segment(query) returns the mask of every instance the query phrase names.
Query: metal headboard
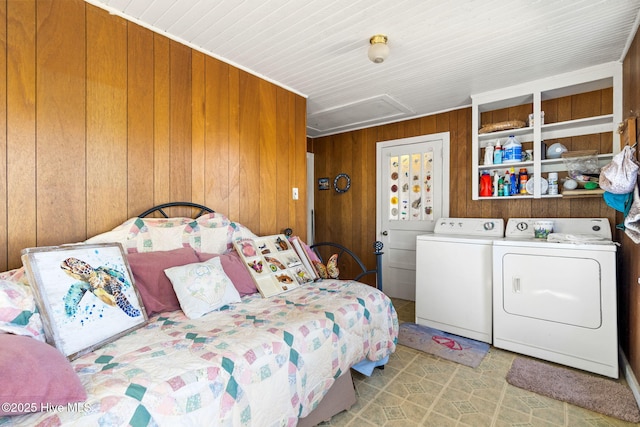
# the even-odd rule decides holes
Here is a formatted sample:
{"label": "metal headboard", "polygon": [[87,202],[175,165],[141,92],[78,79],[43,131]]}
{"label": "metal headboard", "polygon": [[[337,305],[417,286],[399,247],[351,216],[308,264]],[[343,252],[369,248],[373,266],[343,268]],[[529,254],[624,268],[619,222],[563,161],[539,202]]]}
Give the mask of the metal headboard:
{"label": "metal headboard", "polygon": [[[361,271],[353,280],[357,281],[364,276],[371,274],[374,274],[376,278],[376,288],[382,291],[383,284],[382,267],[383,244],[380,240],[373,243],[374,253],[376,257],[376,268],[368,270],[359,257],[351,250],[340,244],[332,242],[322,242],[313,244],[310,247],[318,257],[323,262],[322,256],[319,250],[320,247],[331,247],[338,250],[339,259],[344,254],[348,254],[361,270]],[[293,236],[293,231],[291,228],[287,228],[282,231],[288,237]]]}
{"label": "metal headboard", "polygon": [[169,218],[169,216],[165,213],[164,209],[172,207],[188,207],[192,208],[199,209],[198,213],[194,218],[198,217],[206,213],[211,213],[216,212],[208,207],[196,203],[188,202],[172,202],[158,205],[151,208],[138,215],[138,217],[143,218],[153,213],[158,212],[165,218]]}

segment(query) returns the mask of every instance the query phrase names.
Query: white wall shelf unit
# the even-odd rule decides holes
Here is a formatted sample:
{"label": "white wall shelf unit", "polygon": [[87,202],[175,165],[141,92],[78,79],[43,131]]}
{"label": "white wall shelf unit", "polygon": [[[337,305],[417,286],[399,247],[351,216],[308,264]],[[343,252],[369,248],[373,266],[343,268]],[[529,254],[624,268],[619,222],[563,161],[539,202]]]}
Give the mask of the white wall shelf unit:
{"label": "white wall shelf unit", "polygon": [[[622,120],[622,64],[618,62],[612,62],[572,72],[493,91],[472,95],[472,200],[492,199],[511,200],[523,198],[555,198],[563,196],[542,194],[539,180],[535,180],[534,193],[507,197],[479,197],[479,178],[483,171],[491,172],[495,170],[527,168],[530,176],[541,176],[549,172],[561,172],[566,170],[563,159],[542,159],[542,141],[612,132],[612,152],[598,153],[598,163],[602,166],[608,163],[614,155],[620,151],[620,140],[617,129]],[[573,120],[541,124],[541,120],[535,120],[541,116],[543,101],[575,95],[612,87],[612,113]],[[529,106],[529,114],[533,114],[534,120],[533,126],[481,134],[477,131],[482,127],[481,118],[482,113],[516,106]],[[485,147],[489,144],[495,145],[497,139],[503,144],[509,135],[514,135],[521,141],[532,141],[533,149],[533,161],[487,165],[483,165],[483,155]]]}

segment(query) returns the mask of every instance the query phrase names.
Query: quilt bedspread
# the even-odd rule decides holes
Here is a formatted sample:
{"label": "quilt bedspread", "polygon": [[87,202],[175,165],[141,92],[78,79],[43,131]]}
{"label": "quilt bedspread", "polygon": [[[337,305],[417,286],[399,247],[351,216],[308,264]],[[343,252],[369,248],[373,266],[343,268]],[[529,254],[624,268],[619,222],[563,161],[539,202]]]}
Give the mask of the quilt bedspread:
{"label": "quilt bedspread", "polygon": [[398,331],[397,317],[391,301],[375,288],[353,281],[325,280],[267,299],[261,298],[259,294],[244,297],[241,302],[191,321],[180,311],[153,316],[148,325],[72,362],[88,394],[86,403],[68,408],[0,419],[0,425],[99,425],[104,426],[207,425],[235,426],[239,425],[292,426],[315,408],[337,377],[361,360],[380,360],[395,351]]}

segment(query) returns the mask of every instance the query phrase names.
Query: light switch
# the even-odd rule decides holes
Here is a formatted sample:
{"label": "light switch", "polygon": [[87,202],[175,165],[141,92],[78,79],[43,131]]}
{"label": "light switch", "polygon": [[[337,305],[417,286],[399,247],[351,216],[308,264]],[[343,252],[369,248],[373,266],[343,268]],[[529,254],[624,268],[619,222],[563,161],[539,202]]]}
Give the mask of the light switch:
{"label": "light switch", "polygon": [[298,188],[295,188],[295,186],[292,190],[292,196],[293,200],[298,200],[299,198]]}

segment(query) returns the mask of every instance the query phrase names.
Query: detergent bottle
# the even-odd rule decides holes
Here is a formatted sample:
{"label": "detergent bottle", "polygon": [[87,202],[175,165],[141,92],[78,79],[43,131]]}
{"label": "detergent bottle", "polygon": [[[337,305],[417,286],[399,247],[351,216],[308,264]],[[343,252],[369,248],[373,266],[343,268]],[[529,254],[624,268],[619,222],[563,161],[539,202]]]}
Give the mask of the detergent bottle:
{"label": "detergent bottle", "polygon": [[484,171],[481,176],[480,179],[480,196],[485,197],[493,196],[492,195],[492,187],[491,176],[490,176],[488,171]]}
{"label": "detergent bottle", "polygon": [[514,135],[510,135],[502,151],[503,163],[509,163],[520,162],[522,159],[522,146],[520,142],[516,139]]}

